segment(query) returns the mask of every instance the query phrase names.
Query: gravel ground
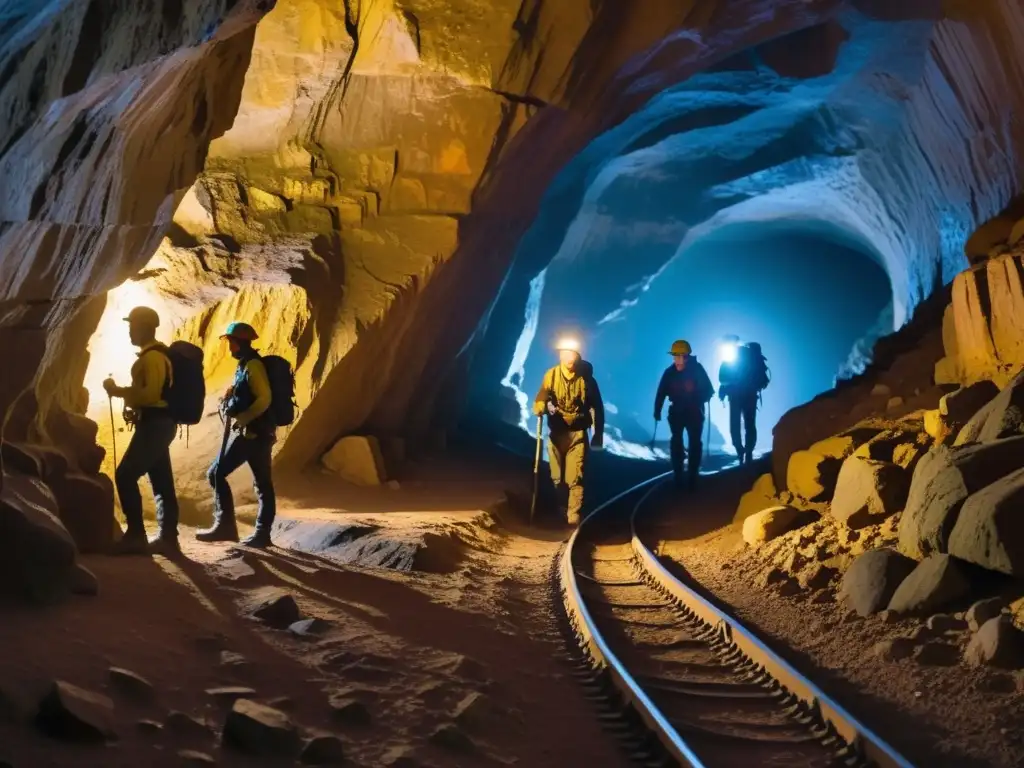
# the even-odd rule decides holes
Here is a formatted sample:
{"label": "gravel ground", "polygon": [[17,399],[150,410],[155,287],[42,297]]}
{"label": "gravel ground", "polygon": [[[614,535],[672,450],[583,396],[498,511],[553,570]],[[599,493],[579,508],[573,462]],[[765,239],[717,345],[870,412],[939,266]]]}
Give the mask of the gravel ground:
{"label": "gravel ground", "polygon": [[[1019,673],[968,668],[959,658],[968,638],[967,629],[937,637],[918,619],[889,624],[879,617],[861,619],[836,602],[830,589],[813,595],[802,590],[786,598],[774,590],[754,586],[765,562],[742,542],[738,527],[729,525],[739,497],[763,468],[756,467],[713,477],[695,498],[661,493],[652,507],[651,522],[641,531],[649,544],[657,540],[666,565],[697,582],[706,592],[769,643],[782,656],[817,683],[821,689],[918,766],[1010,768],[1023,765],[1024,677]],[[909,637],[915,640],[913,657],[887,661],[880,649],[889,640]],[[940,644],[955,647],[949,658],[928,660],[928,649]]]}

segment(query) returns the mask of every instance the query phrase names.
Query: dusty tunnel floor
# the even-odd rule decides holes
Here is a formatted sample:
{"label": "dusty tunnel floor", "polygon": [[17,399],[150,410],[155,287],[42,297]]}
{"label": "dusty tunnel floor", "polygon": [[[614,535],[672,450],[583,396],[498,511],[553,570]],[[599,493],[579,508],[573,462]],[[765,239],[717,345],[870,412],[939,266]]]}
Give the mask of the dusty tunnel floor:
{"label": "dusty tunnel floor", "polygon": [[[190,749],[213,757],[218,765],[293,764],[293,760],[256,760],[220,746],[221,733],[233,699],[242,695],[288,713],[304,735],[333,734],[342,740],[347,764],[369,766],[406,765],[443,766],[510,765],[550,766],[623,764],[617,744],[604,732],[569,672],[551,601],[550,568],[565,529],[538,527],[522,533],[497,504],[502,489],[525,491],[530,487],[519,466],[482,468],[470,482],[457,467],[442,462],[400,491],[345,489],[321,477],[281,486],[279,541],[294,546],[260,552],[194,542],[191,529],[181,531],[185,560],[86,557],[83,562],[99,577],[100,591],[95,598],[79,598],[44,611],[9,609],[1,631],[0,688],[8,717],[0,717],[0,757],[17,766],[99,766],[182,765],[181,750]],[[119,739],[106,747],[63,746],[36,734],[19,720],[55,678],[114,700],[113,727]],[[110,667],[127,669],[151,683],[152,695],[128,695],[110,679]],[[316,619],[313,624],[287,629],[297,619]],[[291,494],[295,488],[306,489],[305,503]],[[418,495],[423,510],[409,506]],[[347,563],[375,561],[379,567]]]}
{"label": "dusty tunnel floor", "polygon": [[[183,530],[185,560],[84,558],[101,582],[99,594],[43,610],[10,608],[0,634],[0,758],[21,766],[181,766],[183,749],[209,755],[221,766],[292,764],[269,757],[257,760],[220,745],[231,701],[244,696],[288,713],[305,737],[329,733],[339,738],[348,764],[365,766],[626,765],[625,760],[570,674],[552,605],[549,569],[566,530],[548,524],[525,529],[501,499],[526,495],[530,482],[522,459],[490,457],[468,479],[463,458],[429,462],[399,489],[356,489],[319,475],[282,483],[277,547],[266,552],[197,543]],[[730,523],[738,496],[761,467],[709,476],[695,499],[661,494],[661,514],[648,532],[661,538],[661,555],[685,568],[790,660],[919,766],[1018,766],[1023,686],[1012,675],[881,659],[878,643],[916,631],[916,626],[850,618],[834,601],[812,602],[807,594],[786,597],[755,586],[756,567]],[[67,746],[40,736],[23,722],[29,708],[56,678],[114,701],[112,726],[118,738],[107,746]],[[617,482],[635,482],[665,467],[601,458],[619,469]],[[151,692],[127,691],[110,677],[110,667],[124,668],[148,680]],[[598,498],[610,496],[610,487],[594,491]]]}

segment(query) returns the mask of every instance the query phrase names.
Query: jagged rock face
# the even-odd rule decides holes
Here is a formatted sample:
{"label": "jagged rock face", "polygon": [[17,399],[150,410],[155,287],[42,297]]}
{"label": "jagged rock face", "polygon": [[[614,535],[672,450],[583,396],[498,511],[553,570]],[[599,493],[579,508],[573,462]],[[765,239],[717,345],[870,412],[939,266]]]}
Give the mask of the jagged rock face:
{"label": "jagged rock face", "polygon": [[0,354],[5,362],[0,384],[0,407],[7,415],[4,439],[60,445],[74,469],[95,473],[103,454],[94,448],[95,426],[80,416],[85,404],[81,384],[87,361],[86,346],[103,310],[105,291],[140,270],[152,256],[171,220],[178,190],[187,190],[203,167],[209,141],[232,125],[262,4],[253,0],[197,0],[176,5],[88,3],[7,3],[0,31],[0,100],[0,179]]}
{"label": "jagged rock face", "polygon": [[[618,125],[664,89],[712,66],[730,70],[730,56],[795,31],[813,39],[816,56],[795,61],[784,45],[765,45],[759,53],[780,77],[810,80],[833,69],[844,49],[846,3],[754,0],[617,3],[584,1],[281,0],[267,13],[257,2],[226,4],[183,2],[180,21],[139,9],[86,18],[85,7],[48,7],[36,15],[47,23],[4,31],[4,67],[14,68],[0,95],[20,116],[2,134],[0,217],[0,265],[5,302],[0,345],[24,364],[0,386],[0,406],[28,391],[26,415],[8,422],[8,437],[79,445],[77,455],[87,455],[94,433],[70,428],[64,412],[82,412],[85,336],[98,323],[104,291],[150,264],[141,283],[186,336],[205,344],[213,388],[232,365],[213,345],[220,323],[245,319],[264,330],[264,348],[289,355],[297,364],[302,412],[278,459],[295,467],[317,459],[339,436],[356,431],[421,435],[448,416],[467,384],[465,361],[507,276],[506,297],[524,294],[529,275],[553,255],[550,246],[510,271],[516,249],[557,172],[595,137]],[[839,163],[860,180],[850,188],[859,196],[889,194],[872,240],[893,277],[897,305],[908,309],[931,287],[931,276],[956,271],[953,240],[1004,202],[1012,179],[994,157],[1024,144],[1006,102],[991,93],[1024,91],[1011,40],[1024,21],[1014,0],[998,0],[980,11],[957,10],[958,22],[938,21],[933,8],[911,1],[851,4],[870,17],[915,19],[917,61],[901,61],[900,79],[850,80],[848,101],[860,88],[893,89],[904,110],[863,116],[897,123],[886,144]],[[735,193],[749,202],[766,198],[776,184],[750,167],[750,188]],[[976,125],[1006,126],[985,139],[1000,152],[974,152]],[[77,60],[71,40],[110,41]],[[865,238],[873,213],[864,211],[857,224]]]}

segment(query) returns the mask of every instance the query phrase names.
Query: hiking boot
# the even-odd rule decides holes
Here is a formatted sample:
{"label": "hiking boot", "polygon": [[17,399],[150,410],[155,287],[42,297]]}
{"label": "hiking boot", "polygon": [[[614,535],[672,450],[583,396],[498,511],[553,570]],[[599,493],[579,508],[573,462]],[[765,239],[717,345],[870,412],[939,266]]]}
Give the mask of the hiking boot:
{"label": "hiking boot", "polygon": [[148,548],[150,553],[170,558],[178,557],[182,554],[177,536],[170,536],[161,533],[148,541]]}
{"label": "hiking boot", "polygon": [[213,526],[196,532],[195,536],[196,540],[207,543],[216,542],[239,542],[239,536],[235,519],[227,520],[223,518],[215,519]]}
{"label": "hiking boot", "polygon": [[142,531],[132,531],[126,532],[120,540],[112,546],[110,554],[117,556],[146,556],[150,554],[148,541],[144,530]]}
{"label": "hiking boot", "polygon": [[272,546],[270,533],[264,529],[257,528],[254,532],[239,543],[243,546],[259,549],[264,549]]}

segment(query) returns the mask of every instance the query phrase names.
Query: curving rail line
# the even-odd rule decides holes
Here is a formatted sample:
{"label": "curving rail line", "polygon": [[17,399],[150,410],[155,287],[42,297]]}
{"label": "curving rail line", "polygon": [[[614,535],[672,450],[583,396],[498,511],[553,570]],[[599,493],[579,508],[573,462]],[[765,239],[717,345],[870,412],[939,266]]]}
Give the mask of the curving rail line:
{"label": "curving rail line", "polygon": [[668,472],[629,489],[594,510],[578,527],[556,559],[555,568],[568,627],[583,656],[578,671],[595,697],[620,706],[607,712],[609,724],[618,725],[635,759],[651,767],[672,764],[702,768],[770,766],[843,766],[849,768],[914,768],[911,764],[773,652],[744,626],[670,574],[636,534],[636,516]]}

